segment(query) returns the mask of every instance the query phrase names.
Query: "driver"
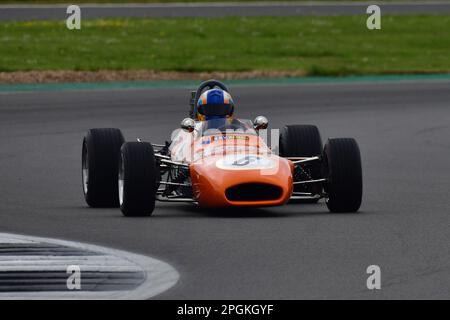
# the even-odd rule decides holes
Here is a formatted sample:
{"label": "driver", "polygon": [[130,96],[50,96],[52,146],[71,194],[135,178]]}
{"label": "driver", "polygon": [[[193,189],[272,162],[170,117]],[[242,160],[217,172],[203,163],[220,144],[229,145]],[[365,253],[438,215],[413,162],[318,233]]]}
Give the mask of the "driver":
{"label": "driver", "polygon": [[233,118],[234,108],[234,103],[230,94],[222,89],[211,89],[202,93],[197,102],[197,120],[204,121],[205,125],[203,131],[211,129],[217,129],[224,131],[228,129],[234,130],[242,128],[242,124],[237,120]]}

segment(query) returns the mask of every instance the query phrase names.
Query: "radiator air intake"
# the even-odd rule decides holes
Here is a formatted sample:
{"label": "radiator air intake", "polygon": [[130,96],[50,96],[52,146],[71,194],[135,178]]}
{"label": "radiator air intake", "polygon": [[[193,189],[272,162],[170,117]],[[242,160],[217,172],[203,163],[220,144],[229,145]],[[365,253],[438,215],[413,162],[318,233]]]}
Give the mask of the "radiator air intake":
{"label": "radiator air intake", "polygon": [[226,196],[229,201],[266,201],[275,200],[279,199],[282,195],[282,188],[274,185],[269,184],[255,183],[247,183],[233,186],[227,189],[225,193]]}

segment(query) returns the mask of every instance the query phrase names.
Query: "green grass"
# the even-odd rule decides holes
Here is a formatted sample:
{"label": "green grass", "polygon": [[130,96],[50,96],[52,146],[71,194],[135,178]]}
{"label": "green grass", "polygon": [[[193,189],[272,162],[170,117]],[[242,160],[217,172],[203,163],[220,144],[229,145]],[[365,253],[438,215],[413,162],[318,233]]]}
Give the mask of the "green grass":
{"label": "green grass", "polygon": [[366,25],[366,16],[302,17],[208,18],[83,20],[81,31],[68,31],[63,22],[43,21],[0,23],[0,71],[33,70],[53,70],[146,69],[168,71],[237,71],[260,70],[303,70],[310,75],[388,74],[393,73],[434,73],[450,71],[450,16],[382,16],[382,30],[367,30]]}

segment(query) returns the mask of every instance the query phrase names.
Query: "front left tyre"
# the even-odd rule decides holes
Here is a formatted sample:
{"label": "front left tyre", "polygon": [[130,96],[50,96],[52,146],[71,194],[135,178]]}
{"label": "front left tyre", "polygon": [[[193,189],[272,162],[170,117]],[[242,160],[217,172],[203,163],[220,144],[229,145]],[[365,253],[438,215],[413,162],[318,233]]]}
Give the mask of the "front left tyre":
{"label": "front left tyre", "polygon": [[82,151],[82,179],[83,191],[86,203],[91,207],[118,207],[119,205],[117,182],[119,156],[121,147],[124,142],[124,138],[120,130],[115,128],[102,128],[98,129],[89,129],[83,140]]}
{"label": "front left tyre", "polygon": [[325,145],[322,156],[323,174],[327,181],[324,185],[324,190],[327,194],[326,204],[330,212],[342,213],[349,212],[356,212],[359,210],[362,200],[363,185],[361,159],[359,147],[356,141],[352,138],[336,138],[334,139],[329,139]]}
{"label": "front left tyre", "polygon": [[153,148],[151,144],[144,142],[127,142],[122,146],[119,161],[119,168],[118,183],[120,207],[123,215],[128,217],[137,216],[149,216],[154,212],[157,187],[158,170]]}

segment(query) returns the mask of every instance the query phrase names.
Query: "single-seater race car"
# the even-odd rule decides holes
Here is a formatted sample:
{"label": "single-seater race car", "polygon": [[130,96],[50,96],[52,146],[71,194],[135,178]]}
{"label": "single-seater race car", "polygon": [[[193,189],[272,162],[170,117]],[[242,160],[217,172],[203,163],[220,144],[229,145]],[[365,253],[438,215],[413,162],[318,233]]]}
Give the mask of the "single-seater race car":
{"label": "single-seater race car", "polygon": [[232,207],[259,207],[276,206],[298,202],[316,203],[323,197],[330,212],[356,212],[360,208],[362,196],[362,174],[360,152],[356,141],[351,138],[340,138],[328,139],[323,148],[318,127],[311,125],[287,125],[279,131],[278,137],[269,148],[264,138],[267,134],[268,120],[263,116],[258,116],[253,121],[234,118],[234,103],[227,87],[219,81],[210,80],[202,83],[191,95],[189,118],[182,120],[181,127],[174,132],[170,141],[162,144],[154,144],[139,140],[126,143],[120,130],[113,128],[90,129],[84,137],[82,147],[82,181],[85,200],[90,207],[119,207],[125,216],[150,216],[154,210],[156,201],[167,202],[191,202],[203,207],[215,208]]}

